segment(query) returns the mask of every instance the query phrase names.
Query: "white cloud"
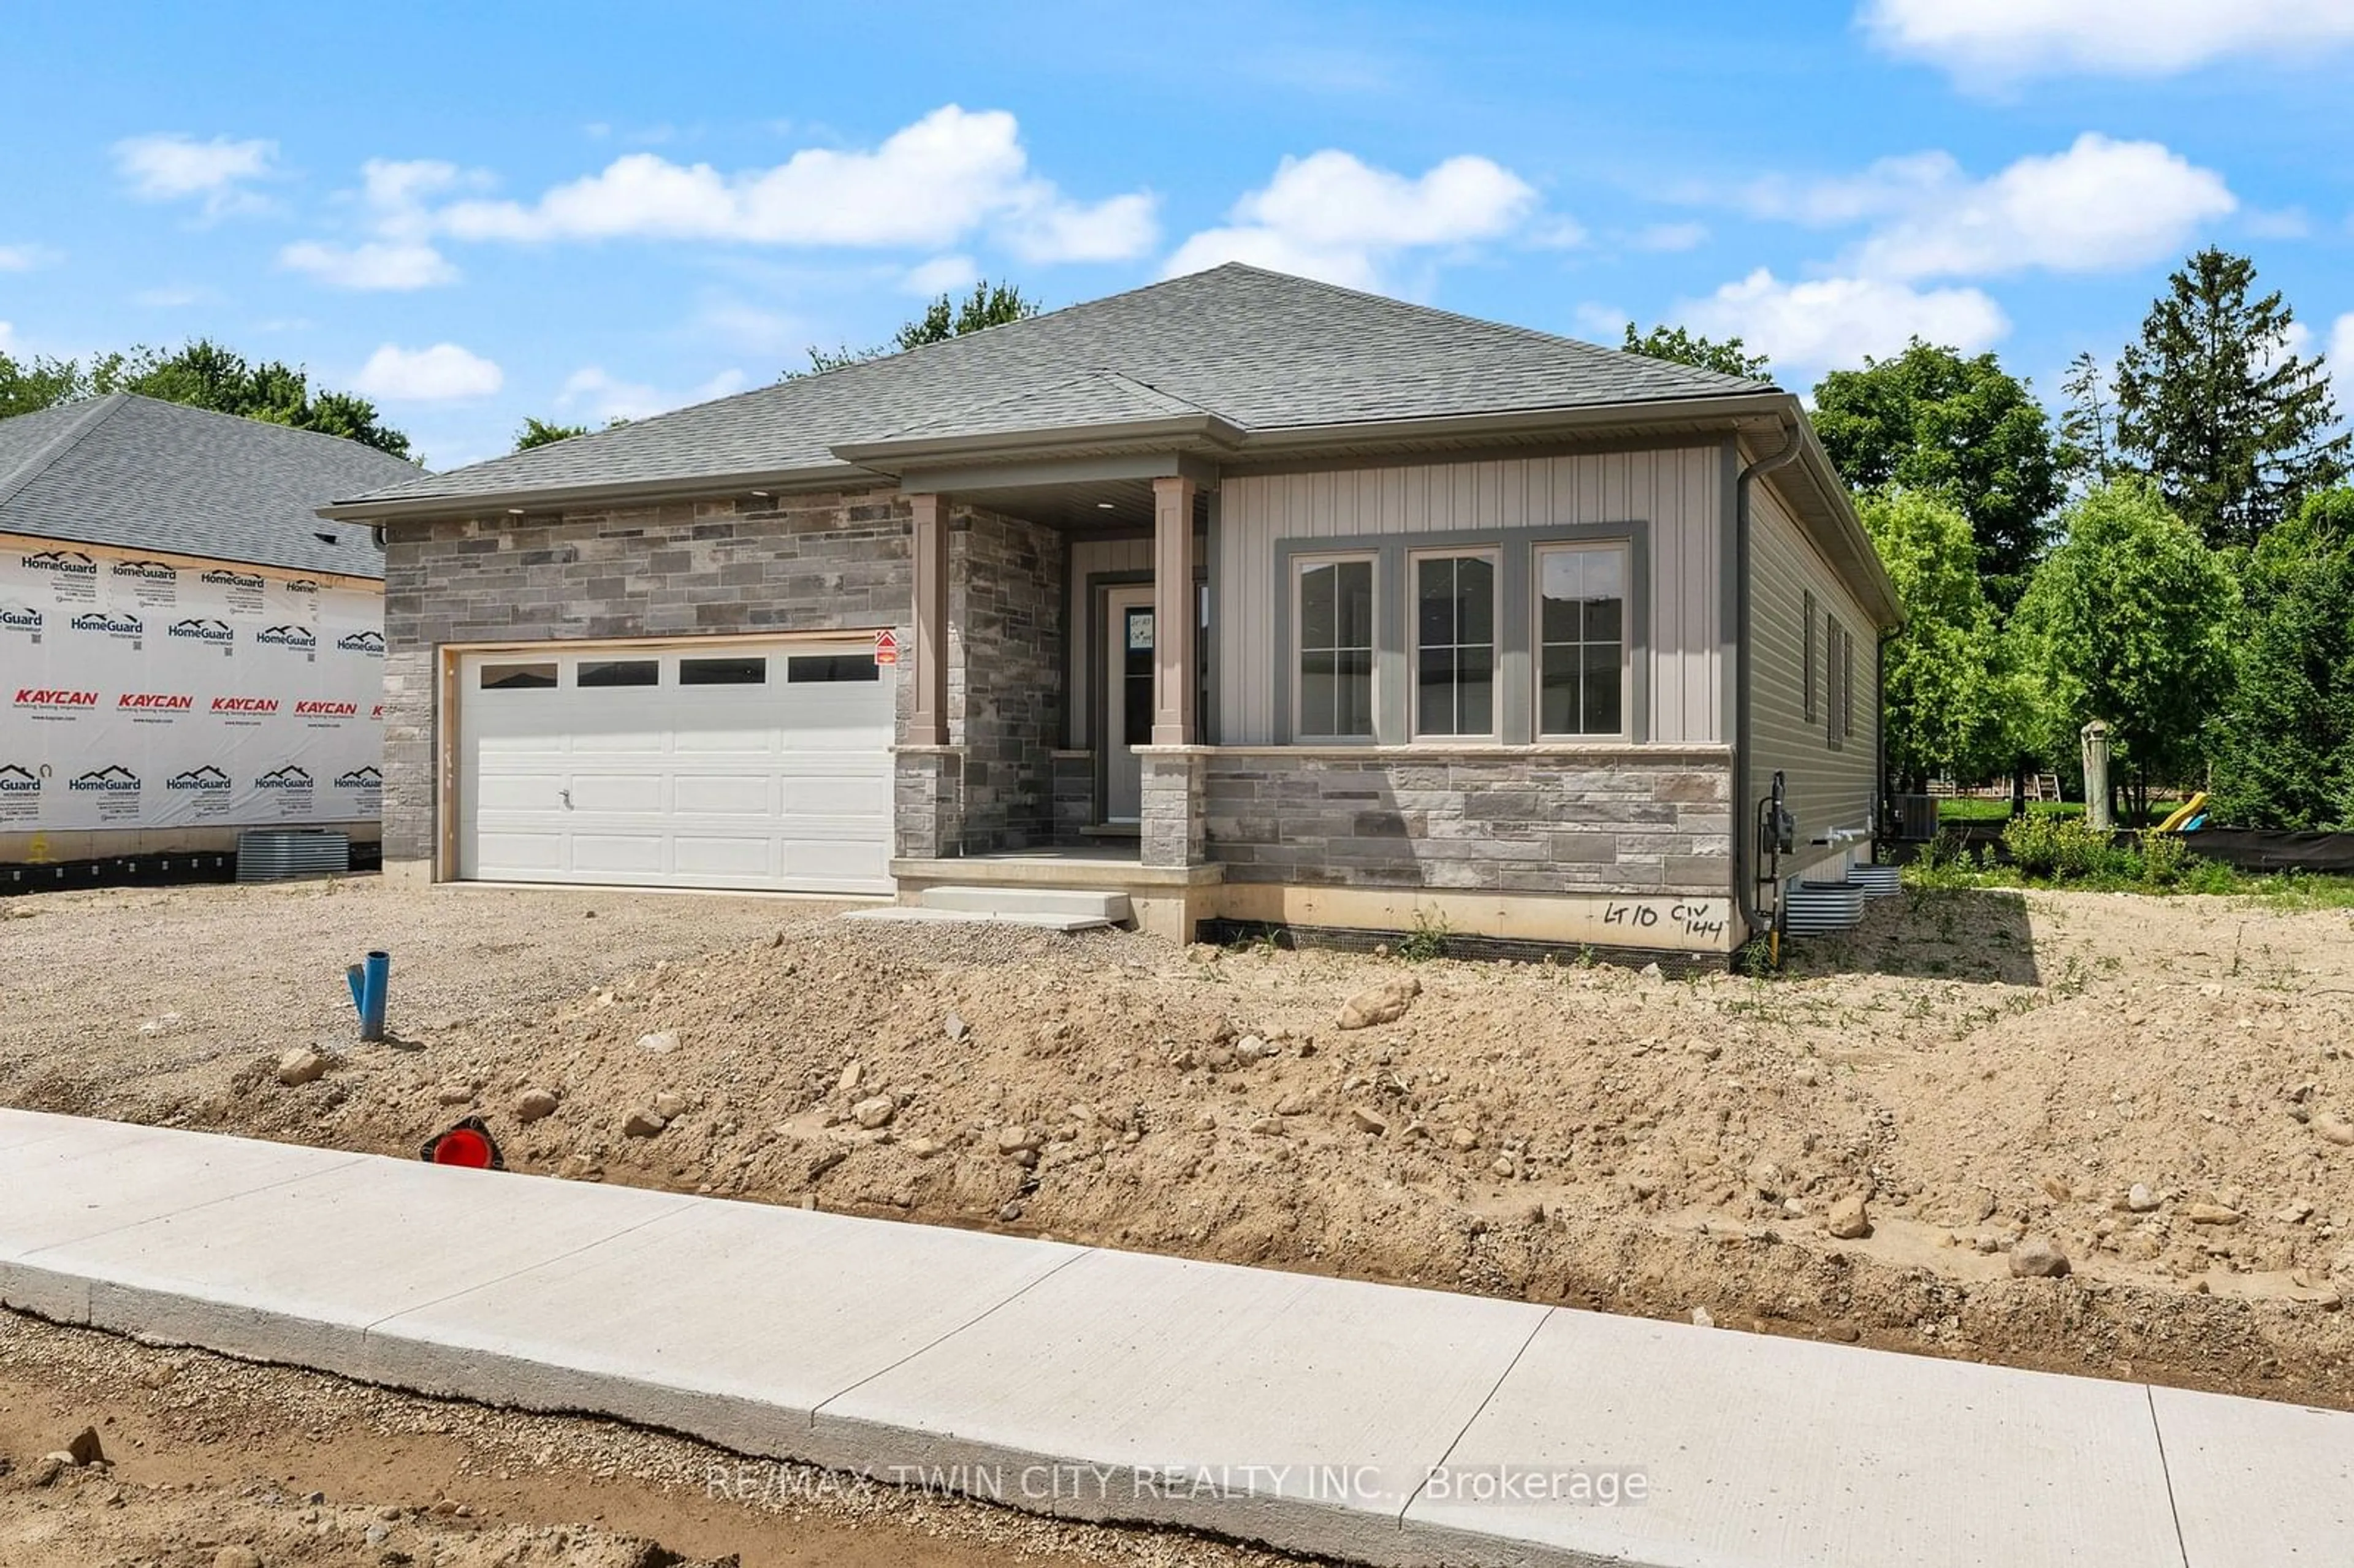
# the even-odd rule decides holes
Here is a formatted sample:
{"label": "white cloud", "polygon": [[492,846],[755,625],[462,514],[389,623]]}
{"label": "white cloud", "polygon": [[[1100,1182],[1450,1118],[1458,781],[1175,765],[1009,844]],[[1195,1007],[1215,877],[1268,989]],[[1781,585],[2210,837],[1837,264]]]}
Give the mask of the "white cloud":
{"label": "white cloud", "polygon": [[124,139],[113,147],[118,170],[129,183],[133,195],[151,201],[200,197],[208,217],[261,206],[260,198],[249,188],[249,183],[274,174],[278,144],[264,139],[233,140],[223,135],[205,143],[181,133],[157,133]]}
{"label": "white cloud", "polygon": [[1934,151],[1880,160],[1857,175],[1805,182],[1776,176],[1750,184],[1735,199],[1752,214],[1821,227],[1873,226],[1842,271],[1893,278],[1992,275],[2030,269],[2090,272],[2143,265],[2175,254],[2205,224],[2234,211],[2239,204],[2222,178],[2155,142],[2123,142],[2088,132],[2060,154],[2023,156],[1984,180],[1972,180],[1948,153]]}
{"label": "white cloud", "polygon": [[1859,364],[1864,355],[1883,356],[1901,351],[1913,335],[1968,353],[1981,351],[2009,333],[2009,322],[1995,301],[1975,288],[1917,289],[1898,281],[1850,277],[1784,281],[1762,269],[1700,301],[1684,302],[1669,319],[1710,336],[1740,335],[1750,349],[1769,355],[1778,374]]}
{"label": "white cloud", "polygon": [[956,254],[936,257],[909,269],[903,279],[903,285],[908,292],[930,298],[945,293],[956,293],[970,288],[981,276],[974,260],[968,255]]}
{"label": "white cloud", "polygon": [[2153,142],[2119,142],[2088,132],[2063,153],[2021,158],[1982,183],[1941,179],[1922,189],[1920,200],[1864,241],[1856,265],[1869,274],[1902,278],[1990,275],[2035,268],[2062,271],[2099,271],[2143,265],[2174,255],[2208,222],[2233,212],[2239,205],[2221,176]]}
{"label": "white cloud", "polygon": [[1626,327],[1632,323],[1631,314],[1618,308],[1585,301],[1573,308],[1572,319],[1579,333],[1589,341],[1616,347],[1622,342]]}
{"label": "white cloud", "polygon": [[1866,0],[1859,20],[1876,42],[1893,52],[1929,60],[1968,80],[1994,83],[2057,72],[2152,77],[2171,74],[2232,56],[2296,57],[2354,41],[2354,8],[2341,0]]}
{"label": "white cloud", "polygon": [[62,253],[51,248],[37,244],[0,245],[0,272],[28,271],[55,264],[63,259]]}
{"label": "white cloud", "polygon": [[575,372],[567,380],[557,397],[557,407],[569,413],[586,414],[599,422],[619,418],[633,420],[726,396],[744,388],[749,381],[742,371],[731,368],[718,373],[698,387],[683,393],[669,393],[646,384],[624,381],[610,375],[600,366],[590,366]]}
{"label": "white cloud", "polygon": [[2331,374],[2338,412],[2342,421],[2354,427],[2354,311],[2338,317],[2331,330],[2327,355],[2327,365]]}
{"label": "white cloud", "polygon": [[387,344],[376,350],[353,382],[358,390],[368,397],[407,401],[432,401],[482,397],[497,392],[504,384],[504,374],[495,363],[446,342],[414,351]]}
{"label": "white cloud", "polygon": [[1461,246],[1529,233],[1540,202],[1533,186],[1484,156],[1450,157],[1416,178],[1370,165],[1344,152],[1327,149],[1302,158],[1285,157],[1267,187],[1245,196],[1231,210],[1227,226],[1195,233],[1182,245],[1162,270],[1169,277],[1236,260],[1360,288],[1377,287],[1383,263],[1403,249]]}
{"label": "white cloud", "polygon": [[280,252],[279,264],[334,287],[360,291],[408,291],[453,282],[458,271],[432,245],[410,241],[366,241],[350,247],[308,240],[289,244]]}
{"label": "white cloud", "polygon": [[626,154],[594,175],[550,188],[531,203],[476,198],[452,202],[435,214],[435,228],[456,238],[476,240],[541,241],[630,237],[734,241],[786,246],[932,246],[992,225],[1009,246],[1034,260],[1108,260],[1139,255],[1153,242],[1152,197],[1129,195],[1091,206],[1070,203],[1032,172],[1014,116],[1002,111],[968,111],[951,103],[896,132],[872,151],[805,148],[776,166],[726,175],[706,164],[681,164],[647,152]]}
{"label": "white cloud", "polygon": [[132,302],[142,307],[154,309],[177,309],[199,302],[212,297],[207,291],[193,285],[169,284],[142,290],[133,293]]}

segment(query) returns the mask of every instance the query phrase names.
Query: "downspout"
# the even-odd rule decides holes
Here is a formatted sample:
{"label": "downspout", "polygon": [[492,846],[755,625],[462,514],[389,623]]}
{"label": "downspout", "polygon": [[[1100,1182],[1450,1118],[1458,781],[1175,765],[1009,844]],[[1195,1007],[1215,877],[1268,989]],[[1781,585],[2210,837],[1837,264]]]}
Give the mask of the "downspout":
{"label": "downspout", "polygon": [[1736,680],[1734,740],[1733,757],[1735,848],[1735,898],[1751,939],[1767,934],[1772,924],[1758,906],[1757,858],[1762,850],[1751,797],[1749,768],[1752,747],[1752,481],[1796,461],[1803,448],[1803,426],[1794,419],[1787,425],[1787,439],[1782,448],[1746,465],[1735,478]]}

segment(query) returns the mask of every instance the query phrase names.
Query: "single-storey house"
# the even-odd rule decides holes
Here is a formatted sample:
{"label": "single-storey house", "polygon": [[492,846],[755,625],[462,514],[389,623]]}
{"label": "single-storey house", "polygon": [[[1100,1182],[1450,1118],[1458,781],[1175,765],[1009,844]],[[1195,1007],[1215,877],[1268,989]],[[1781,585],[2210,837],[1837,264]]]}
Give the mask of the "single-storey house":
{"label": "single-storey house", "polygon": [[[887,894],[976,887],[1117,888],[1144,926],[1183,936],[1211,925],[1368,933],[1426,930],[1545,945],[1727,953],[1773,917],[1784,885],[1829,875],[1868,848],[1877,812],[1878,635],[1900,619],[1892,587],[1797,398],[1776,387],[1235,264],[452,471],[350,494],[322,515],[386,535],[386,864],[414,876]],[[1787,831],[1766,830],[1778,779]]]}
{"label": "single-storey house", "polygon": [[314,509],[334,496],[416,477],[415,466],[351,440],[122,393],[0,419],[0,891],[142,871],[175,874],[175,857],[229,853],[245,828],[268,824],[340,829],[359,843],[377,838],[382,674],[381,551],[366,525],[322,522]]}

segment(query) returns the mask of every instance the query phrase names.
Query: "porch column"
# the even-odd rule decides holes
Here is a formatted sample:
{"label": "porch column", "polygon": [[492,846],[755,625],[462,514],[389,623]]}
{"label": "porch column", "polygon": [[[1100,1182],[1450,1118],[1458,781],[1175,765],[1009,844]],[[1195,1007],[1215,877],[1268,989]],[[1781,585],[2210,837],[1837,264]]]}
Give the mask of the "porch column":
{"label": "porch column", "polygon": [[1153,556],[1155,577],[1155,713],[1150,742],[1156,747],[1187,746],[1196,742],[1197,608],[1193,516],[1196,485],[1189,477],[1172,476],[1154,478],[1155,529]]}
{"label": "porch column", "polygon": [[936,493],[912,493],[907,498],[911,505],[914,598],[912,665],[913,699],[906,741],[910,746],[935,747],[947,745],[948,606],[948,510],[945,497]]}

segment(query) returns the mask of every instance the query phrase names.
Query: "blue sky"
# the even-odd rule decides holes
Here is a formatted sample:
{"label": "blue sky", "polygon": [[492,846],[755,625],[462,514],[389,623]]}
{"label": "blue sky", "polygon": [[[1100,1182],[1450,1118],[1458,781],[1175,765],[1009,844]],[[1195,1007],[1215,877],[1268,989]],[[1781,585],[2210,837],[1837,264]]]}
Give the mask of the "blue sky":
{"label": "blue sky", "polygon": [[1,26],[16,132],[0,149],[0,350],[69,355],[206,334],[373,396],[438,469],[502,452],[525,414],[596,423],[767,381],[821,345],[878,342],[931,292],[985,273],[1060,305],[1235,257],[1553,331],[1610,340],[1627,317],[1744,334],[1794,388],[1917,333],[2000,356],[2051,397],[2073,354],[2115,355],[2179,259],[2207,241],[2251,253],[2354,396],[2354,0],[1859,0],[1776,10],[1730,5],[1314,5],[1204,0],[1183,7],[1035,3],[1016,6],[664,4],[151,6],[103,26],[87,5],[11,0]]}

